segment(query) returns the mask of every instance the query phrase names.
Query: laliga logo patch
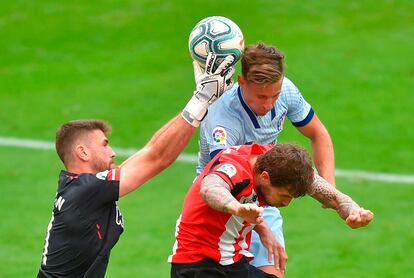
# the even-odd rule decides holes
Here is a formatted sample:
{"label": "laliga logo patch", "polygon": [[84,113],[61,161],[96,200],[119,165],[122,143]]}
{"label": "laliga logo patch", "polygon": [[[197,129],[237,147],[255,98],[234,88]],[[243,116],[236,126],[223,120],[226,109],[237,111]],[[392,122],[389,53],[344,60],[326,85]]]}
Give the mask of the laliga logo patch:
{"label": "laliga logo patch", "polygon": [[283,129],[284,122],[286,117],[287,112],[285,111],[282,115],[278,120],[277,125],[277,130],[280,131]]}
{"label": "laliga logo patch", "polygon": [[212,134],[213,144],[216,145],[226,145],[227,134],[225,129],[221,127],[217,127],[213,129]]}
{"label": "laliga logo patch", "polygon": [[109,172],[107,169],[106,171],[97,173],[96,176],[97,178],[102,180],[106,180],[106,178]]}
{"label": "laliga logo patch", "polygon": [[230,164],[223,164],[216,170],[223,173],[224,173],[231,178],[232,177],[237,173],[237,171],[234,165]]}

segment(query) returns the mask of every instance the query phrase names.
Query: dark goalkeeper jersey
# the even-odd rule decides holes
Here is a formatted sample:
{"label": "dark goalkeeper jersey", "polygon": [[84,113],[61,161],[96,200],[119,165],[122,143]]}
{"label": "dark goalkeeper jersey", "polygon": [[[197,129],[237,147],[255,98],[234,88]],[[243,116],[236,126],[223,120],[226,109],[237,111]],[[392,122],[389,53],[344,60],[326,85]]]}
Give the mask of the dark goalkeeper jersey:
{"label": "dark goalkeeper jersey", "polygon": [[104,277],[111,249],[115,245],[123,231],[123,219],[117,204],[119,193],[119,186],[120,168],[110,170],[96,174],[83,174],[77,175],[64,171],[60,173],[58,189],[56,196],[52,217],[47,230],[41,265],[38,277]]}

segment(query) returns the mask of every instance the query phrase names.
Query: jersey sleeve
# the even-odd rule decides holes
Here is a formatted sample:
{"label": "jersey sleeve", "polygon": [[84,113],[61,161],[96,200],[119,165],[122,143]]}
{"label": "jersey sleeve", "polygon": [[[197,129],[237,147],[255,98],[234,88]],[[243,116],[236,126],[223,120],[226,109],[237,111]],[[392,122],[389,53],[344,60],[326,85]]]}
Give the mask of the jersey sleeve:
{"label": "jersey sleeve", "polygon": [[117,201],[119,197],[119,190],[120,168],[115,168],[108,171],[100,172],[96,174],[83,174],[79,176],[80,181],[83,188],[82,193],[84,194],[81,198],[83,202],[86,202],[87,207],[95,208],[107,203]]}
{"label": "jersey sleeve", "polygon": [[236,161],[230,158],[225,155],[221,155],[212,165],[210,169],[209,174],[215,174],[219,176],[230,186],[231,194],[235,197],[247,186],[251,183],[250,176],[246,171],[245,167]]}
{"label": "jersey sleeve", "polygon": [[310,122],[314,116],[314,112],[310,104],[305,100],[303,96],[299,90],[289,79],[285,78],[283,82],[283,91],[285,92],[282,96],[288,107],[287,112],[287,117],[292,123],[295,127],[300,127],[304,126]]}
{"label": "jersey sleeve", "polygon": [[[243,128],[238,121],[232,121],[229,119],[222,119],[220,120],[214,117],[211,119],[209,119],[203,127],[202,131],[204,134],[209,150],[209,154],[216,154],[220,150],[227,148],[231,146],[239,145],[241,140],[241,133],[243,132]],[[211,159],[214,155],[210,157]]]}

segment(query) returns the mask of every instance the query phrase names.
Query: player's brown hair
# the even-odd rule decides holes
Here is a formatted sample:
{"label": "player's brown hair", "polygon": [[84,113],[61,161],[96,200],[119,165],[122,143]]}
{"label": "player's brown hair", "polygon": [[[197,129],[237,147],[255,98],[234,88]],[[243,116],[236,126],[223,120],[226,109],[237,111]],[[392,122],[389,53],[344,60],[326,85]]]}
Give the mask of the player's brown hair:
{"label": "player's brown hair", "polygon": [[95,120],[78,120],[72,121],[65,123],[59,127],[56,133],[56,140],[55,145],[58,155],[61,160],[65,165],[71,153],[72,148],[77,139],[91,131],[100,130],[106,135],[111,132],[111,126],[107,123],[103,121],[99,120]]}
{"label": "player's brown hair", "polygon": [[282,144],[277,144],[264,154],[258,156],[257,160],[254,167],[254,171],[257,175],[264,171],[268,172],[272,186],[277,187],[288,187],[290,192],[295,198],[305,195],[308,187],[313,183],[314,173],[310,156],[306,150],[294,144],[289,144],[286,143]]}
{"label": "player's brown hair", "polygon": [[242,74],[245,80],[257,84],[265,84],[265,85],[274,83],[278,81],[283,77],[284,73],[284,56],[282,52],[278,49],[272,46],[269,46],[261,42],[257,43],[259,44],[253,45],[248,45],[245,49],[241,58],[242,70]]}

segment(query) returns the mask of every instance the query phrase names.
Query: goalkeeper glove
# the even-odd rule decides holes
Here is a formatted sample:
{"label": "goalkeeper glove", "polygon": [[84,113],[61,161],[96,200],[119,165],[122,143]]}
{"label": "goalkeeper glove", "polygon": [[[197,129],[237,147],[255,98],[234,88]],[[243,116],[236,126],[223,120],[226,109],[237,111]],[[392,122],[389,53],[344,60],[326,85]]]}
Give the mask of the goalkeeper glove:
{"label": "goalkeeper glove", "polygon": [[182,116],[187,122],[195,127],[198,127],[200,123],[206,115],[209,105],[213,103],[217,99],[226,91],[232,87],[233,83],[232,77],[234,73],[234,68],[231,66],[234,60],[232,56],[227,56],[221,63],[213,73],[213,68],[217,58],[217,54],[209,53],[206,62],[206,68],[204,74],[198,62],[193,61],[194,72],[196,84],[196,89],[193,96],[187,104],[181,114]]}

